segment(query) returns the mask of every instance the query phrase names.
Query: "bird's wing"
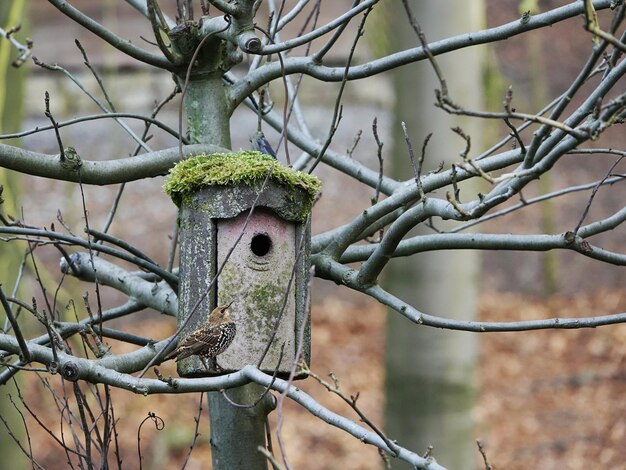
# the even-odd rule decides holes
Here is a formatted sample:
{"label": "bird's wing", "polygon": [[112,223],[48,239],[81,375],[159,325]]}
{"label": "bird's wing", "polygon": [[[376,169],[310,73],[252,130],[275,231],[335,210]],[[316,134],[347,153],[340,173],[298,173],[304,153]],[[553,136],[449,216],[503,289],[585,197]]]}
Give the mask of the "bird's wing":
{"label": "bird's wing", "polygon": [[199,328],[190,333],[182,342],[177,349],[178,353],[177,361],[192,355],[199,355],[208,350],[214,347],[215,343],[218,341],[219,335],[215,327],[211,327],[207,328]]}
{"label": "bird's wing", "polygon": [[204,350],[213,348],[216,344],[220,336],[219,327],[212,327],[208,328],[202,328],[197,330],[192,333],[194,343],[198,344],[198,347]]}

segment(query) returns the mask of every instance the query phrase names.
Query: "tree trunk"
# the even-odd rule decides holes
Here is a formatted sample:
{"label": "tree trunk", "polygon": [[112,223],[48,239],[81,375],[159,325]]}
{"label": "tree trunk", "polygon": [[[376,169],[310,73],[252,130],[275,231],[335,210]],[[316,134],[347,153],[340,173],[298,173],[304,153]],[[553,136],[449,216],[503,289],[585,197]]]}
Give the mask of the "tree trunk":
{"label": "tree trunk", "polygon": [[[447,468],[472,468],[475,454],[471,413],[474,397],[474,367],[476,359],[477,338],[474,333],[456,332],[415,326],[399,315],[391,314],[387,322],[386,377],[386,404],[385,415],[387,432],[402,445],[422,453],[432,444],[434,457]],[[393,155],[394,177],[409,179],[413,173],[401,125],[404,120],[417,157],[427,135],[436,130],[427,146],[423,173],[433,170],[445,159],[445,169],[459,160],[459,154],[465,147],[465,141],[448,129],[459,125],[472,139],[472,154],[480,148],[480,129],[474,121],[448,115],[433,105],[435,98],[434,90],[440,87],[433,69],[427,60],[415,65],[409,65],[395,71],[396,106],[394,112],[393,136],[394,148]],[[389,290],[422,311],[459,319],[471,320],[475,316],[480,260],[477,253],[469,251],[437,251],[391,261],[384,283]],[[429,42],[452,35],[479,29],[483,26],[484,7],[482,0],[447,0],[436,2],[409,2]],[[467,108],[480,108],[482,99],[482,51],[479,47],[459,53],[437,58],[454,101]],[[393,3],[393,51],[419,46],[419,41],[405,16],[402,2]],[[475,197],[480,190],[474,185],[462,184],[460,199]],[[433,220],[437,229],[444,230],[448,227],[442,220]],[[399,463],[393,468],[409,468]],[[426,228],[416,233],[429,233]]]}
{"label": "tree trunk", "polygon": [[[262,401],[254,407],[248,408],[237,408],[227,401],[220,392],[209,392],[209,407],[211,426],[212,470],[220,469],[247,470],[267,469],[267,458],[257,449],[265,447],[265,423],[267,414],[274,408],[270,394],[266,395]],[[236,403],[245,405],[252,404],[261,396],[265,387],[253,383],[226,391],[229,399]]]}
{"label": "tree trunk", "polygon": [[[219,392],[208,392],[208,398],[211,432],[212,466],[213,470],[267,470],[267,459],[257,448],[265,446],[265,423],[267,415],[273,408],[271,398],[267,395],[255,407],[235,407]],[[184,104],[187,117],[188,133],[193,143],[205,143],[217,145],[227,148],[231,146],[229,114],[221,76],[215,75],[189,81]],[[245,405],[253,404],[263,392],[264,388],[256,384],[248,384],[225,392],[234,403]],[[209,311],[216,306],[211,304]]]}

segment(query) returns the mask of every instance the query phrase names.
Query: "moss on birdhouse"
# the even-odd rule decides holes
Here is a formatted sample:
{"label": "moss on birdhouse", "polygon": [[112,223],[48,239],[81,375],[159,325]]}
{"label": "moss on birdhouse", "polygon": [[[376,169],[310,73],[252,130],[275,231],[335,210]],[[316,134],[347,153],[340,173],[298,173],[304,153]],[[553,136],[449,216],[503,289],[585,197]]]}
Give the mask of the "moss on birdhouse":
{"label": "moss on birdhouse", "polygon": [[164,190],[178,206],[190,196],[203,188],[211,186],[253,186],[263,183],[269,172],[269,180],[287,188],[298,188],[304,191],[309,200],[306,205],[310,207],[321,188],[322,183],[317,177],[298,171],[283,165],[272,157],[256,151],[243,151],[231,153],[206,155],[199,155],[180,162],[171,169],[164,186]]}

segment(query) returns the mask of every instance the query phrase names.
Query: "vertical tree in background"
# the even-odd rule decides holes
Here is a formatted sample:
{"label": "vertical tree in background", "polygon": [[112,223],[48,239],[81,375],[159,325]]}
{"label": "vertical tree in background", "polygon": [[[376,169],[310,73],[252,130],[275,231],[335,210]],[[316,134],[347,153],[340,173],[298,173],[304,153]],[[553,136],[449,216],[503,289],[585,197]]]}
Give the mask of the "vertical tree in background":
{"label": "vertical tree in background", "polygon": [[[14,51],[8,41],[0,39],[0,134],[15,132],[21,127],[23,104],[23,95],[25,68],[13,66],[14,61],[19,61],[19,52]],[[12,290],[16,283],[23,253],[6,244],[0,243],[0,284],[8,290]],[[11,31],[11,28],[20,23],[24,23],[25,4],[24,0],[0,3],[0,27],[5,31]],[[20,177],[0,167],[0,185],[15,196],[11,200],[6,202],[5,211],[15,214],[19,212]],[[21,429],[18,412],[7,398],[9,394],[16,397],[16,390],[13,384],[8,384],[0,394],[0,414],[5,417],[15,431],[23,438],[24,433],[17,430]],[[27,462],[19,448],[14,445],[5,427],[0,425],[0,454],[18,468],[23,467]],[[26,36],[23,30],[12,33],[23,41]]]}
{"label": "vertical tree in background", "polygon": [[[415,330],[408,328],[407,319],[391,314],[388,318],[386,349],[385,428],[390,435],[399,436],[409,447],[424,449],[430,445],[442,451],[450,468],[470,468],[475,451],[471,411],[474,400],[476,349],[477,336],[470,333],[444,330]],[[393,177],[406,178],[414,172],[410,160],[406,158],[407,145],[403,124],[417,157],[425,159],[421,170],[425,173],[435,171],[439,165],[449,168],[464,150],[467,143],[453,129],[458,128],[471,137],[472,149],[482,148],[482,121],[451,115],[436,106],[435,90],[439,87],[437,76],[429,63],[423,62],[394,70],[396,102],[393,112]],[[384,283],[391,293],[429,311],[446,312],[446,316],[460,320],[472,321],[476,319],[480,260],[477,251],[441,250],[421,253],[413,257],[395,259],[386,271]],[[485,24],[483,0],[463,1],[444,0],[437,2],[408,2],[414,14],[413,22],[394,20],[407,14],[402,2],[395,2],[388,26],[393,50],[401,50],[420,44],[419,32],[431,42],[470,30],[480,30]],[[484,66],[484,48],[473,48],[461,54],[449,54],[437,60],[452,96],[459,97],[464,106],[474,109],[483,108],[482,85]],[[417,227],[416,233],[424,236],[454,228],[454,222],[436,221],[433,227]],[[465,185],[462,192],[467,196],[480,192],[484,185],[477,180],[471,185]],[[464,15],[448,13],[463,11]],[[462,76],[463,80],[450,79]]]}

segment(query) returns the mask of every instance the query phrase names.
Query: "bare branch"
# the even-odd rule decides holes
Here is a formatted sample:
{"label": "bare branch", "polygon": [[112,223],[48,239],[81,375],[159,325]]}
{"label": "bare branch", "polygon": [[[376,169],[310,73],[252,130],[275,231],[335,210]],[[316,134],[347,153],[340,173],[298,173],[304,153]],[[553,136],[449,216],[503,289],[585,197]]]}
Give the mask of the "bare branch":
{"label": "bare branch", "polygon": [[[112,287],[124,293],[137,302],[161,312],[172,316],[176,316],[178,309],[177,295],[167,283],[163,282],[157,284],[142,279],[132,273],[126,271],[121,268],[98,257],[91,259],[88,254],[79,252],[71,254],[71,260],[78,272],[77,277],[86,281],[95,282],[96,276],[99,283]],[[168,280],[177,286],[178,280],[170,272]],[[62,271],[69,271],[69,267],[63,259],[61,265]]]}
{"label": "bare branch", "polygon": [[602,30],[599,26],[596,12],[592,1],[588,0],[584,0],[585,8],[585,28],[596,36],[595,41],[599,43],[598,37],[603,39],[615,47],[623,52],[626,52],[626,45],[621,42],[613,35]]}
{"label": "bare branch", "polygon": [[[58,155],[48,155],[25,150],[8,145],[0,144],[0,166],[9,169],[32,175],[50,178],[65,181],[80,182],[84,184],[103,185],[117,184],[166,174],[181,158],[178,148],[171,148],[143,154],[135,157],[121,158],[107,161],[89,160],[80,157],[81,165],[80,175],[75,171],[68,170],[62,166]],[[204,144],[195,144],[183,147],[183,158],[199,154],[224,153],[230,151],[214,145]]]}
{"label": "bare branch", "polygon": [[[467,47],[499,41],[575,17],[583,13],[584,7],[583,2],[576,2],[533,16],[525,23],[516,20],[506,24],[476,32],[468,33],[429,43],[428,47],[433,56],[442,54]],[[369,77],[408,64],[427,59],[427,55],[423,47],[417,47],[362,64],[351,67],[347,77],[348,81]],[[247,75],[245,80],[241,80],[234,85],[231,94],[236,103],[243,101],[249,94],[263,85],[281,76],[281,67],[275,61],[261,67]],[[314,63],[311,58],[293,57],[285,60],[284,69],[286,74],[302,73],[327,82],[342,81],[344,74],[342,67],[328,67]],[[598,10],[610,8],[613,0],[594,0],[593,5]]]}
{"label": "bare branch", "polygon": [[[176,276],[170,272],[165,270],[160,267],[149,262],[144,259],[110,247],[100,244],[96,244],[90,245],[90,242],[81,238],[67,235],[57,232],[30,228],[14,227],[4,227],[0,226],[0,234],[13,234],[23,236],[25,240],[30,242],[32,236],[39,236],[51,239],[55,242],[61,242],[66,244],[80,246],[87,249],[91,248],[93,250],[109,254],[117,258],[128,261],[148,271],[153,273],[172,284],[176,285],[178,281]],[[74,263],[80,259],[80,255],[75,253]],[[67,270],[71,269],[68,263]],[[63,258],[62,263],[67,262]],[[84,264],[86,267],[89,263]]]}
{"label": "bare branch", "polygon": [[352,8],[347,12],[333,20],[327,24],[309,33],[302,35],[295,39],[294,39],[270,46],[263,47],[263,50],[258,52],[260,54],[269,55],[288,50],[310,42],[319,37],[347,23],[352,18],[376,4],[380,0],[367,0]]}
{"label": "bare branch", "polygon": [[[142,120],[146,122],[146,125],[152,124],[178,139],[179,135],[175,130],[166,125],[162,122],[153,118],[133,113],[108,113],[106,114],[102,114],[90,115],[61,122],[56,122],[56,128],[60,129],[64,127],[69,126],[88,121],[104,119],[126,118]],[[21,138],[41,132],[54,129],[54,125],[44,126],[24,131],[0,135],[0,140],[5,139]],[[184,144],[189,144],[189,140],[184,137],[182,139]]]}
{"label": "bare branch", "polygon": [[15,67],[19,67],[23,65],[28,59],[32,53],[33,44],[32,40],[28,39],[26,40],[26,44],[22,44],[14,38],[14,35],[21,30],[21,25],[17,25],[6,31],[0,27],[0,35],[9,41],[10,43],[19,53],[18,57],[13,61],[12,65]]}
{"label": "bare branch", "polygon": [[513,322],[479,322],[455,320],[423,313],[389,293],[377,285],[365,285],[359,282],[358,271],[348,267],[344,266],[324,255],[313,255],[312,260],[316,267],[316,275],[324,279],[332,280],[369,296],[400,313],[415,324],[453,330],[475,332],[479,333],[488,332],[525,331],[544,329],[562,329],[595,328],[601,326],[626,323],[626,312],[600,316],[578,317],[561,317],[527,321]]}
{"label": "bare branch", "polygon": [[48,0],[51,4],[64,14],[83,26],[120,51],[144,63],[160,68],[171,71],[176,67],[165,58],[148,52],[134,45],[129,41],[121,38],[113,33],[102,25],[86,15],[74,7],[64,0]]}

